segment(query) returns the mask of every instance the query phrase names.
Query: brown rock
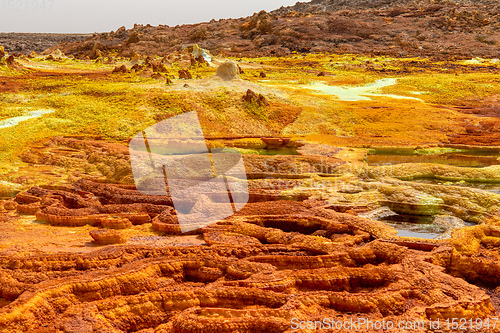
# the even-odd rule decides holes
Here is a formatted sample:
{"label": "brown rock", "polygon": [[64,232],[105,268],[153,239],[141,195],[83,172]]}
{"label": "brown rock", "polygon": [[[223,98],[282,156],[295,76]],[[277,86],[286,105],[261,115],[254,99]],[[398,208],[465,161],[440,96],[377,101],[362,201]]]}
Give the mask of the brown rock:
{"label": "brown rock", "polygon": [[268,106],[269,104],[267,100],[262,94],[257,94],[251,90],[249,88],[246,93],[242,98],[243,101],[246,102],[250,103],[254,102],[261,106]]}
{"label": "brown rock", "polygon": [[116,61],[114,57],[110,56],[104,61],[104,64],[116,64]]}
{"label": "brown rock", "polygon": [[129,46],[131,44],[139,42],[138,32],[137,31],[133,31],[126,42],[126,45]]}
{"label": "brown rock", "polygon": [[99,58],[103,56],[102,52],[100,51],[102,50],[97,49],[93,51],[92,52],[89,56],[90,61],[91,60],[94,60]]}
{"label": "brown rock", "polygon": [[180,56],[178,54],[174,53],[170,53],[166,58],[167,61],[172,64],[173,63],[174,63],[180,60]]}
{"label": "brown rock", "polygon": [[154,77],[152,76],[156,74],[151,70],[152,69],[147,68],[145,69],[139,74],[140,76],[145,78],[149,78]]}
{"label": "brown rock", "polygon": [[260,72],[260,77],[262,78],[266,78],[266,74],[264,72]]}
{"label": "brown rock", "polygon": [[4,203],[4,206],[3,204],[5,210],[16,210],[16,209],[18,205],[18,203],[14,201],[8,201]]}
{"label": "brown rock", "polygon": [[197,62],[198,63],[197,61],[191,53],[190,55],[190,60],[191,66],[196,66]]}
{"label": "brown rock", "polygon": [[15,59],[14,55],[11,55],[7,57],[6,62],[7,66],[8,66],[16,70],[21,70],[23,68]]}
{"label": "brown rock", "polygon": [[[324,164],[340,165],[342,161],[329,156],[335,151],[316,145],[309,150],[317,156],[308,156],[306,148],[297,156],[269,156],[248,154],[244,156],[247,172],[252,175],[252,185],[264,184],[260,197],[251,189],[250,199],[267,198],[275,201],[250,202],[233,216],[197,231],[202,233],[203,245],[187,245],[196,237],[164,237],[160,232],[145,238],[148,246],[128,244],[108,247],[86,253],[53,253],[27,252],[1,250],[0,259],[1,298],[6,305],[0,308],[0,332],[28,332],[54,326],[62,332],[283,332],[290,331],[291,318],[299,316],[305,320],[334,317],[355,321],[364,315],[374,321],[383,318],[424,323],[425,327],[439,318],[441,323],[452,318],[490,318],[496,315],[495,309],[498,292],[500,227],[483,224],[455,230],[447,240],[399,238],[396,231],[382,222],[356,216],[358,210],[352,206],[334,207],[322,200],[280,200],[281,191],[272,192],[268,189],[277,172],[287,176],[301,174],[302,165],[307,172],[324,173]],[[49,223],[66,220],[74,223],[86,221],[97,226],[129,227],[133,224],[150,223],[156,231],[181,235],[171,197],[140,194],[133,185],[111,184],[130,175],[127,145],[113,143],[57,137],[31,149],[29,159],[40,164],[55,165],[63,161],[71,150],[73,170],[88,169],[90,161],[99,170],[106,166],[106,182],[79,180],[70,185],[34,187],[17,195],[18,211],[37,208]],[[126,242],[126,231],[100,229],[89,232],[97,244],[118,244]],[[0,213],[1,225],[10,221],[7,213]],[[196,203],[191,210],[203,211],[206,205]],[[286,140],[279,138],[263,138],[269,143]],[[164,246],[170,240],[180,246]],[[246,93],[252,97],[259,96],[252,92]]]}
{"label": "brown rock", "polygon": [[277,148],[285,145],[284,140],[280,138],[261,138],[261,140],[265,143],[267,148]]}
{"label": "brown rock", "polygon": [[167,73],[168,71],[164,64],[159,62],[155,62],[151,65],[153,66],[153,71],[156,72]]}
{"label": "brown rock", "polygon": [[203,55],[199,55],[196,59],[196,60],[199,64],[208,65],[208,62],[204,59]]}
{"label": "brown rock", "polygon": [[128,71],[125,65],[120,65],[122,66],[117,66],[113,69],[112,73],[128,73]]}
{"label": "brown rock", "polygon": [[178,235],[182,234],[175,212],[172,207],[165,210],[160,214],[154,218],[153,218],[152,222],[152,226],[155,230],[175,235],[178,234]]}
{"label": "brown rock", "polygon": [[[92,48],[92,50],[89,56],[90,60],[94,60],[103,56],[103,54],[101,50],[103,48],[102,44],[98,41],[96,42],[95,42]],[[60,50],[57,51],[61,52]]]}
{"label": "brown rock", "polygon": [[188,32],[188,37],[193,40],[199,41],[204,40],[207,38],[207,31],[205,27],[194,28],[189,34]]}
{"label": "brown rock", "polygon": [[165,55],[161,60],[161,63],[165,66],[171,68],[172,66],[171,62],[169,60]]}
{"label": "brown rock", "polygon": [[117,30],[115,34],[121,34],[126,32],[126,27],[124,26],[122,26],[118,29]]}
{"label": "brown rock", "polygon": [[136,71],[136,72],[141,70],[144,69],[144,66],[138,64],[134,64],[131,68],[131,72],[132,70],[135,71]]}
{"label": "brown rock", "polygon": [[154,73],[151,77],[154,79],[159,80],[165,80],[165,78],[162,74],[158,73]]}
{"label": "brown rock", "polygon": [[192,74],[188,71],[190,70],[184,69],[182,69],[178,71],[179,77],[179,79],[192,79]]}
{"label": "brown rock", "polygon": [[133,226],[131,222],[128,218],[121,218],[117,216],[108,216],[108,217],[101,219],[101,226],[108,229],[125,229],[130,228]]}
{"label": "brown rock", "polygon": [[[280,56],[289,54],[294,51],[302,53],[315,52],[398,55],[403,52],[411,56],[423,57],[434,56],[450,59],[462,59],[474,57],[493,58],[498,57],[498,39],[487,33],[495,31],[496,17],[499,9],[494,5],[480,5],[475,8],[461,0],[458,6],[448,2],[435,5],[420,1],[414,5],[406,6],[400,1],[392,2],[383,6],[379,4],[370,9],[366,1],[357,2],[351,6],[337,1],[318,0],[313,2],[301,3],[293,7],[281,8],[271,13],[261,12],[245,19],[212,21],[201,24],[171,27],[163,26],[156,27],[138,26],[132,32],[120,29],[109,37],[102,34],[96,34],[85,41],[58,45],[67,54],[79,55],[83,43],[104,40],[107,48],[121,50],[125,55],[131,50],[127,47],[140,40],[141,54],[166,54],[192,44],[196,40],[204,40],[204,45],[216,54],[232,56]],[[479,0],[482,4],[497,4],[490,0]],[[457,33],[457,38],[449,38],[449,32]],[[415,26],[424,27],[415,33]],[[479,34],[478,29],[484,29],[483,33]],[[462,41],[457,49],[457,41]],[[16,42],[5,41],[10,45]]]}

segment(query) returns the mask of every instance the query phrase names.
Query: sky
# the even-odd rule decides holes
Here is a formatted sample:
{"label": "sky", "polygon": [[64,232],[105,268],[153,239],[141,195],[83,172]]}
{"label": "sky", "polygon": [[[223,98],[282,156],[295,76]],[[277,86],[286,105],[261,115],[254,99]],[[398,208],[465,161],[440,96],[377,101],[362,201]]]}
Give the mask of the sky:
{"label": "sky", "polygon": [[295,4],[297,0],[255,0],[245,1],[221,0],[124,0],[0,0],[0,32],[41,32],[64,33],[84,33],[116,31],[119,27],[124,26],[128,29],[133,27],[134,23],[155,25],[164,24],[171,26],[209,21],[213,19],[246,17],[262,10],[270,11],[283,6],[289,6]]}

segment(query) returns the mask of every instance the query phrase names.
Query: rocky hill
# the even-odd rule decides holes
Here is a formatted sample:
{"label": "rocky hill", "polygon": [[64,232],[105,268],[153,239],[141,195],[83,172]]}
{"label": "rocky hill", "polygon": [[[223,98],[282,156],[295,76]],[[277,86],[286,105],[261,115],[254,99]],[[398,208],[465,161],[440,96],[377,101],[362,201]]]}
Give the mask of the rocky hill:
{"label": "rocky hill", "polygon": [[498,1],[492,0],[480,0],[476,1],[466,0],[456,0],[452,1],[448,0],[364,0],[314,0],[307,2],[297,2],[294,6],[282,7],[271,13],[282,14],[290,12],[310,13],[333,12],[341,10],[366,9],[388,9],[400,7],[405,7],[409,10],[413,8],[432,5],[445,6],[451,6],[455,5],[464,6],[476,6],[498,8]]}
{"label": "rocky hill", "polygon": [[314,0],[306,3],[298,2],[295,6],[281,8],[269,13],[262,11],[246,18],[213,20],[199,24],[170,27],[166,24],[156,27],[148,25],[136,25],[130,30],[123,28],[107,33],[99,33],[77,42],[63,41],[52,49],[60,48],[64,53],[83,58],[96,59],[101,56],[111,53],[129,57],[135,54],[148,55],[164,55],[197,44],[215,54],[221,53],[233,56],[286,55],[294,52],[322,52],[380,54],[395,56],[421,56],[443,58],[499,57],[500,30],[500,5],[497,1],[483,0],[478,2],[465,0],[449,1],[389,0]]}

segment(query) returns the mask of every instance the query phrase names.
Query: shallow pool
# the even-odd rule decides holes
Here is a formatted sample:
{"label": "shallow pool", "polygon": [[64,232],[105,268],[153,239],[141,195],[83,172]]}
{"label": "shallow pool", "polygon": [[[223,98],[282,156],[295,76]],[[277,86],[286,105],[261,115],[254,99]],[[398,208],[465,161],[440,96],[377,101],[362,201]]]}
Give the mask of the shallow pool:
{"label": "shallow pool", "polygon": [[406,163],[428,163],[443,164],[464,167],[485,167],[493,165],[500,165],[500,152],[496,151],[486,151],[467,149],[463,149],[444,153],[434,154],[417,154],[410,150],[410,151],[403,150],[397,151],[378,150],[374,149],[367,157],[367,163],[372,166],[391,165]]}
{"label": "shallow pool", "polygon": [[434,216],[427,216],[405,215],[393,215],[383,218],[381,221],[390,226],[394,228],[398,231],[398,236],[405,237],[416,237],[430,239],[436,238],[447,230],[441,226],[434,224]]}

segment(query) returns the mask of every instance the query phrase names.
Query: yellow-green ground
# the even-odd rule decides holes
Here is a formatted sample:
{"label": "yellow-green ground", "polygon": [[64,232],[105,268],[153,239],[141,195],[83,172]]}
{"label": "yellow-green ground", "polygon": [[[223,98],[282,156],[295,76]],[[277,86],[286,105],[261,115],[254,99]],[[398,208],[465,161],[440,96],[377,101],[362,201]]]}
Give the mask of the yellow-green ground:
{"label": "yellow-green ground", "polygon": [[[59,62],[41,59],[18,60],[25,68],[20,72],[0,65],[0,76],[9,83],[0,96],[0,120],[21,116],[36,109],[55,111],[8,128],[0,128],[0,158],[3,170],[18,164],[21,151],[43,138],[64,135],[99,138],[103,140],[125,142],[139,131],[161,120],[186,111],[197,110],[206,136],[224,137],[241,136],[288,136],[302,140],[348,146],[412,146],[447,143],[450,136],[466,133],[464,122],[473,125],[496,121],[490,118],[464,114],[457,111],[455,107],[477,107],[500,95],[500,76],[490,68],[498,68],[496,61],[485,61],[481,64],[449,63],[436,63],[426,59],[400,59],[351,55],[304,55],[295,54],[285,58],[250,58],[234,59],[244,71],[240,76],[242,80],[228,83],[214,78],[217,64],[225,59],[217,59],[212,66],[197,66],[189,69],[198,80],[177,80],[178,63],[169,68],[168,76],[175,77],[173,86],[135,73],[123,74],[109,74],[114,65],[65,58]],[[344,101],[335,96],[315,91],[313,85],[319,83],[331,86],[355,87],[366,85],[385,78],[397,78],[397,84],[376,90],[382,96],[368,96],[370,100]],[[247,88],[262,93],[270,102],[270,106],[243,103],[240,99]],[[406,96],[414,99],[391,98],[383,94]],[[118,64],[131,64],[128,59],[118,60]],[[258,76],[262,72],[267,73],[265,78]],[[317,76],[322,71],[327,76]]]}

